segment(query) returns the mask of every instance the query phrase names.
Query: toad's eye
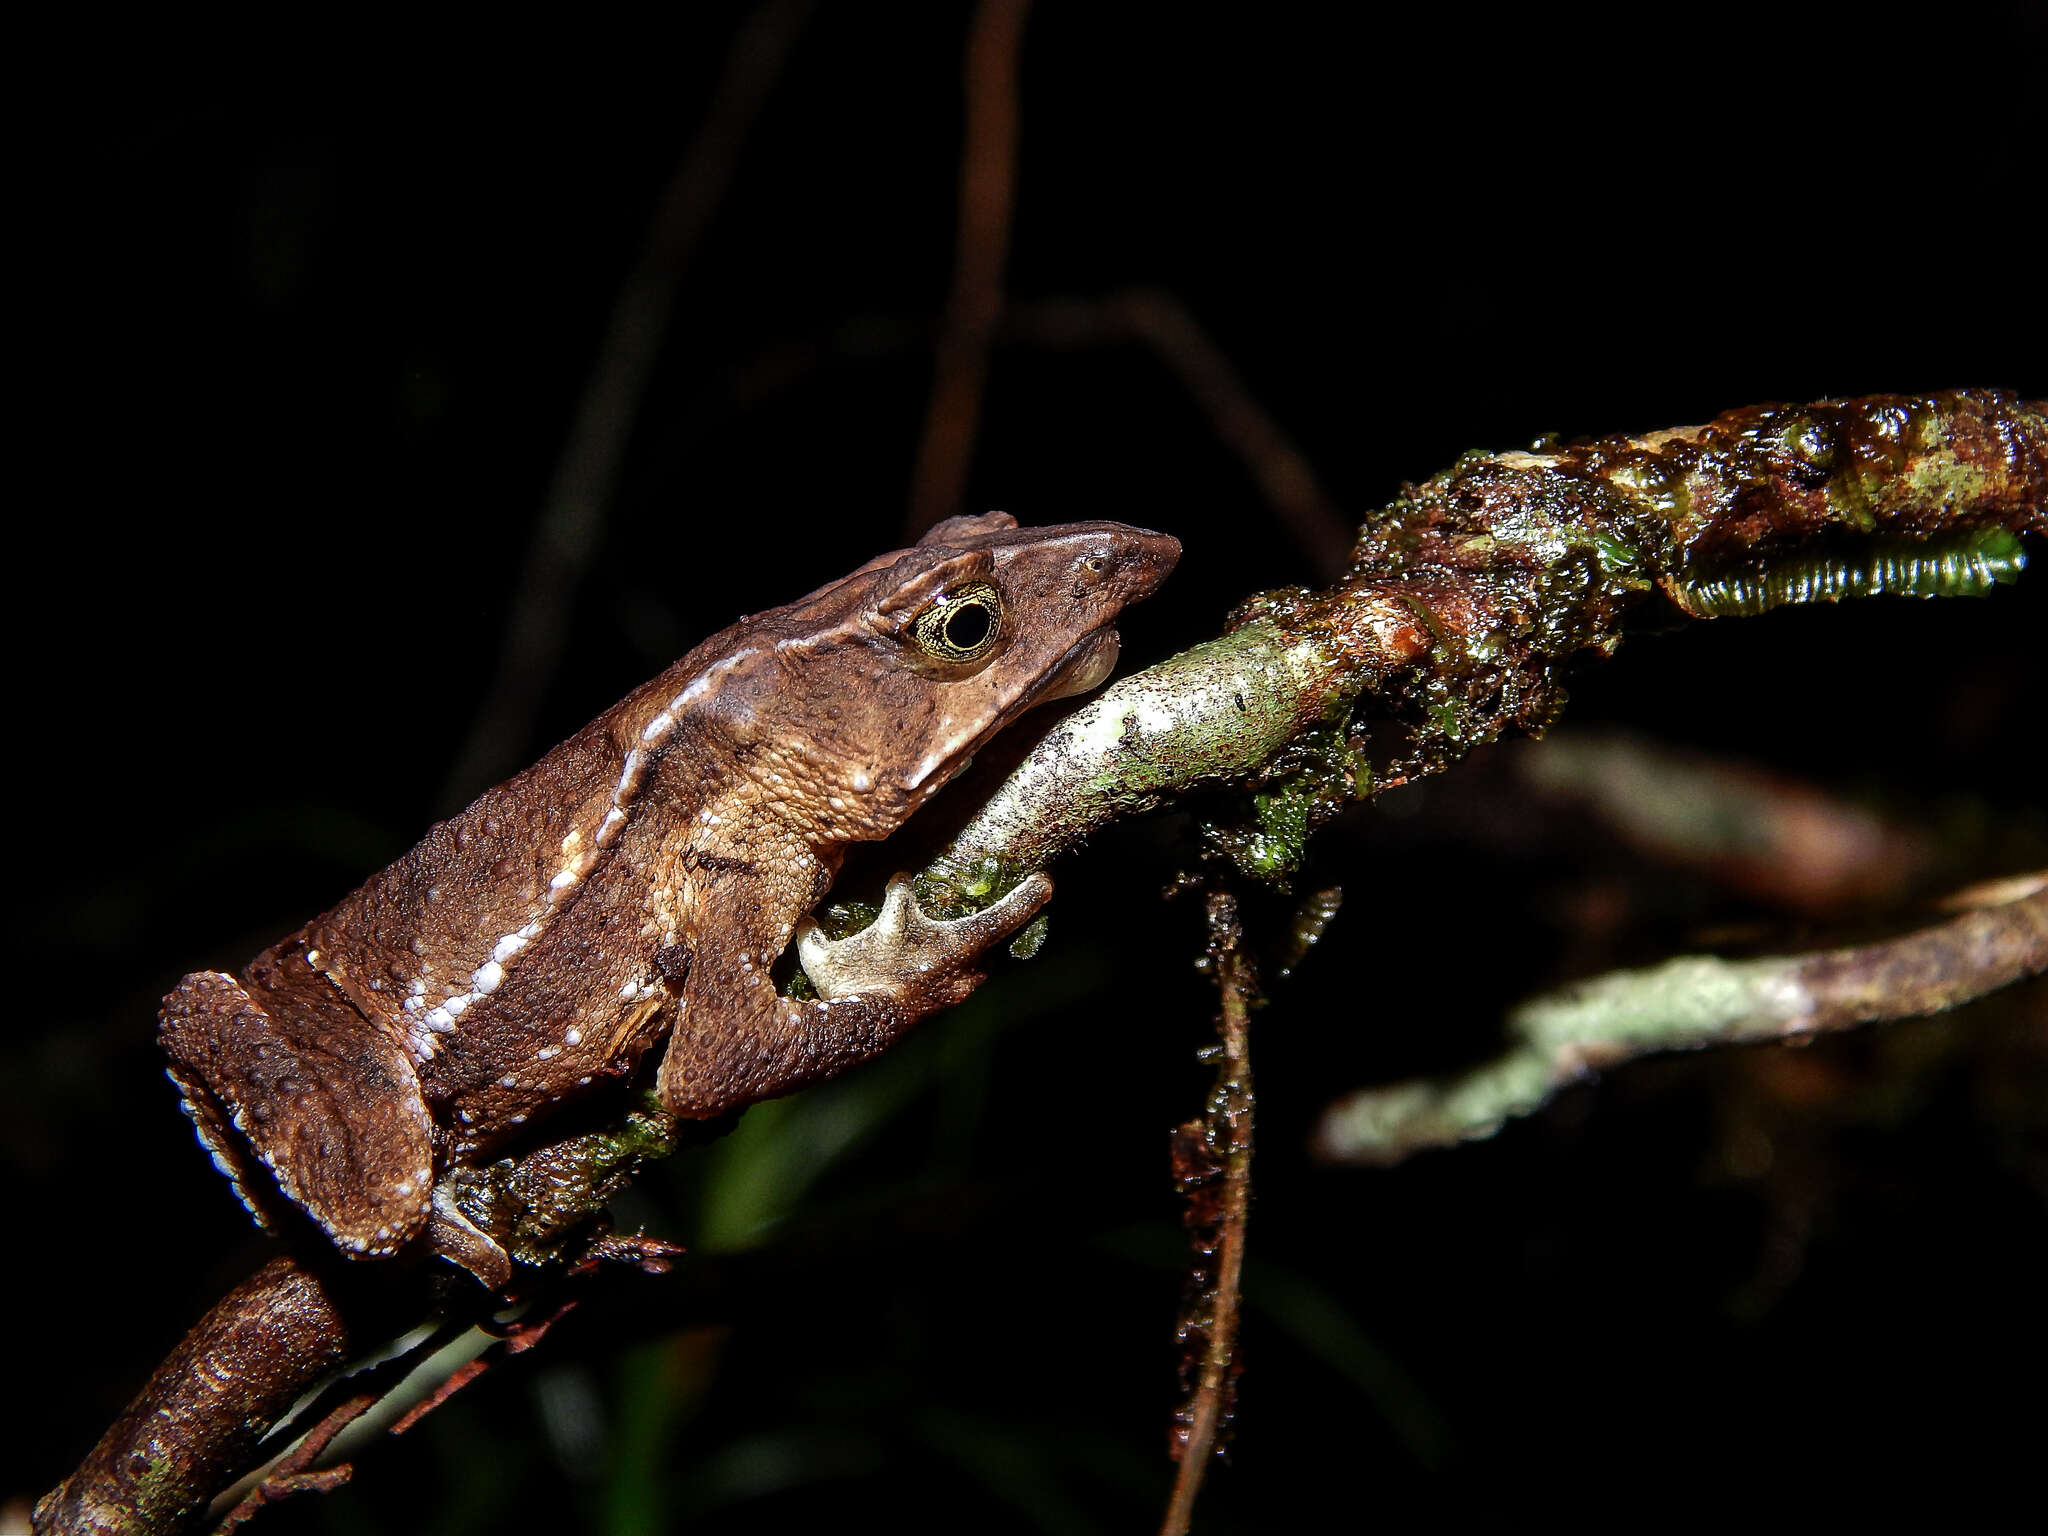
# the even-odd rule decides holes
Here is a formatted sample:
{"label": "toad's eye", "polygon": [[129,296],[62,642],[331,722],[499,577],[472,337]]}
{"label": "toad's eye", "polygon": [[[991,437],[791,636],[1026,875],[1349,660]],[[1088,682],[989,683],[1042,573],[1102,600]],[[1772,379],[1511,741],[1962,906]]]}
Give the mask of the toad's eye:
{"label": "toad's eye", "polygon": [[992,651],[1003,634],[1003,608],[1001,594],[994,585],[984,582],[972,582],[942,594],[916,616],[911,631],[919,648],[936,660],[952,663],[975,661]]}

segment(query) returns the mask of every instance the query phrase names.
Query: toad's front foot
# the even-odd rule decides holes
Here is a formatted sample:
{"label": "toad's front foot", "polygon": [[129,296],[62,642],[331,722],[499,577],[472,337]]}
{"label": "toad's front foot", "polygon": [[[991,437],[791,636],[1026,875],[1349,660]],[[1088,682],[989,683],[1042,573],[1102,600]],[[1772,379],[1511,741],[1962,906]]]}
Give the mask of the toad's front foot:
{"label": "toad's front foot", "polygon": [[889,884],[880,914],[867,928],[833,941],[808,919],[799,927],[798,942],[801,965],[821,998],[831,1000],[878,992],[894,998],[915,1016],[962,1002],[984,978],[973,963],[987,950],[1020,928],[1051,896],[1053,884],[1044,873],[1032,873],[987,909],[956,919],[936,920],[922,912],[908,876],[898,875]]}

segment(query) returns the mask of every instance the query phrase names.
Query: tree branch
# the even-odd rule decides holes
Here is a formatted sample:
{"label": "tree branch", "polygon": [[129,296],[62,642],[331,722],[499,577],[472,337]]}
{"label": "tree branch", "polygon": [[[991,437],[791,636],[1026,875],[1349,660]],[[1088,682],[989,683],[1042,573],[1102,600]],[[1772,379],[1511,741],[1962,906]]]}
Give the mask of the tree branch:
{"label": "tree branch", "polygon": [[1657,1052],[1801,1037],[1857,1025],[1938,1013],[2048,969],[2048,872],[1997,888],[1997,903],[1888,942],[1793,956],[1736,961],[1707,957],[1676,958],[1650,969],[1612,973],[1524,1003],[1508,1017],[1513,1048],[1481,1068],[1447,1079],[1410,1082],[1353,1093],[1328,1108],[1316,1134],[1316,1151],[1328,1161],[1388,1165],[1422,1149],[1490,1136],[1507,1121],[1538,1109],[1561,1089],[1628,1060]]}
{"label": "tree branch", "polygon": [[324,1375],[347,1360],[358,1338],[335,1286],[288,1257],[278,1257],[224,1296],[177,1346],[73,1475],[38,1503],[33,1519],[37,1533],[163,1532],[180,1530],[243,1471],[257,1444]]}

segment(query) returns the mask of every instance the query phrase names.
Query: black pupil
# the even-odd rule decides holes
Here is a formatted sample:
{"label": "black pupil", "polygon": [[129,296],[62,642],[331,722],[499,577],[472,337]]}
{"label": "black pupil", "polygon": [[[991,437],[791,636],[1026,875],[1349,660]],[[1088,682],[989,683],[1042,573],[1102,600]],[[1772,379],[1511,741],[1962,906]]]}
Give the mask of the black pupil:
{"label": "black pupil", "polygon": [[985,642],[991,632],[993,617],[986,605],[978,601],[961,605],[946,619],[944,631],[947,642],[958,651],[971,651]]}

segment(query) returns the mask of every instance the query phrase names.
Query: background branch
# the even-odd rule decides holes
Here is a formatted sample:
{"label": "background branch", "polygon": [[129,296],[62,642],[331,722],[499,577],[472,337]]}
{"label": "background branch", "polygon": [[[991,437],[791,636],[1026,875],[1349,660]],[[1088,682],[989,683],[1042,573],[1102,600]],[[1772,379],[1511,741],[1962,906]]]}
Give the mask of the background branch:
{"label": "background branch", "polygon": [[557,674],[576,596],[596,550],[646,390],[667,337],[677,290],[707,228],[726,195],[744,142],[815,7],[815,0],[762,0],[735,33],[704,118],[662,193],[637,261],[618,291],[506,610],[496,673],[446,776],[439,801],[452,811],[524,764],[542,700]]}
{"label": "background branch", "polygon": [[1014,206],[1019,115],[1019,60],[1029,0],[979,0],[971,26],[963,70],[966,123],[961,162],[955,270],[946,316],[937,347],[931,396],[912,480],[907,532],[912,540],[937,522],[960,512],[980,423],[990,347],[1003,312],[1003,283]]}
{"label": "background branch", "polygon": [[1308,458],[1254,393],[1208,331],[1176,297],[1156,288],[1136,288],[1098,300],[1059,298],[1012,305],[1004,323],[1004,339],[1061,351],[1133,342],[1147,347],[1177,379],[1203,414],[1216,438],[1244,464],[1287,537],[1304,554],[1318,580],[1333,581],[1345,568],[1352,539],[1350,525],[1324,489]]}
{"label": "background branch", "polygon": [[1419,1150],[1490,1136],[1509,1119],[1534,1112],[1565,1087],[1629,1060],[1657,1052],[1806,1037],[1820,1032],[1941,1012],[2048,969],[2048,874],[2000,887],[1998,903],[1887,942],[1792,956],[1733,961],[1706,956],[1673,959],[1653,968],[1595,978],[1522,1004],[1508,1018],[1513,1046],[1494,1061],[1456,1077],[1362,1090],[1331,1104],[1317,1132],[1316,1151],[1328,1161],[1387,1166]]}

